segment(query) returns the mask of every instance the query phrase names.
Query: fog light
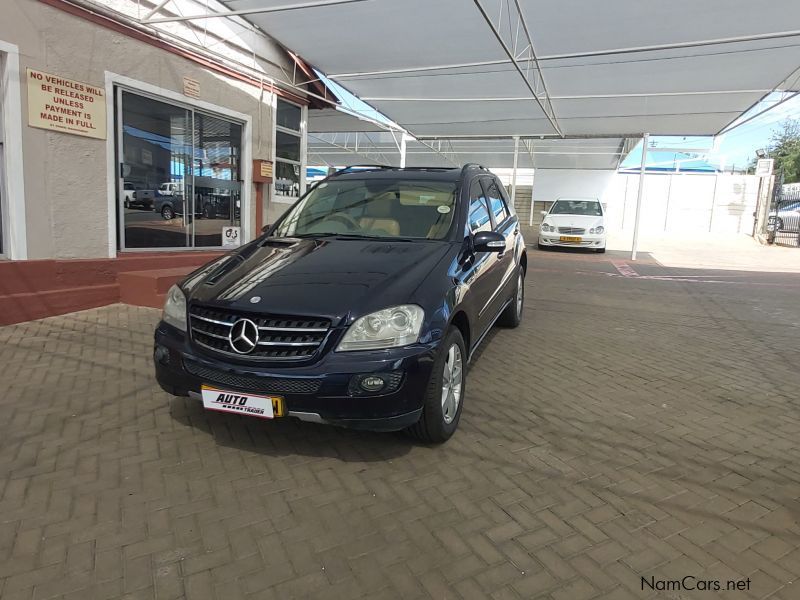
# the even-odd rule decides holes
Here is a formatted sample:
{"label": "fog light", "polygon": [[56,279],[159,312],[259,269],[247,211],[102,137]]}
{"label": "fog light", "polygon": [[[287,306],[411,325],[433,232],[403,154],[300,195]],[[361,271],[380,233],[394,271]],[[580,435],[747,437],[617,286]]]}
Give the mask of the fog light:
{"label": "fog light", "polygon": [[359,385],[364,391],[373,393],[381,390],[386,384],[385,380],[382,376],[374,375],[370,375],[368,376],[363,376],[360,381]]}
{"label": "fog light", "polygon": [[154,351],[154,361],[162,365],[168,365],[170,361],[170,356],[168,348],[163,346],[157,345]]}
{"label": "fog light", "polygon": [[351,396],[380,395],[390,394],[396,392],[402,383],[403,377],[403,371],[392,371],[381,373],[358,374],[352,376],[348,388],[348,392]]}

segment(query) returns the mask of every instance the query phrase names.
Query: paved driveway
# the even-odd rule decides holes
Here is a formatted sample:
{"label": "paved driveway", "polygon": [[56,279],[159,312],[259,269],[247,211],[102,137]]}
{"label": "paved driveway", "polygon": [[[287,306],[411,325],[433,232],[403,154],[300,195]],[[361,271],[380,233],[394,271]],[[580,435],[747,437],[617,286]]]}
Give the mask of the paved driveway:
{"label": "paved driveway", "polygon": [[[0,552],[1,598],[280,598],[546,598],[572,600],[595,598],[799,598],[800,584],[800,275],[670,270],[646,260],[630,265],[612,251],[604,256],[532,250],[524,322],[518,330],[495,330],[472,365],[460,432],[444,447],[424,447],[399,434],[356,433],[287,419],[270,423],[205,412],[195,402],[164,395],[151,378],[151,333],[159,312],[118,305],[0,329]],[[677,591],[672,580],[691,585],[719,582],[723,591]],[[748,589],[725,592],[728,582]]]}

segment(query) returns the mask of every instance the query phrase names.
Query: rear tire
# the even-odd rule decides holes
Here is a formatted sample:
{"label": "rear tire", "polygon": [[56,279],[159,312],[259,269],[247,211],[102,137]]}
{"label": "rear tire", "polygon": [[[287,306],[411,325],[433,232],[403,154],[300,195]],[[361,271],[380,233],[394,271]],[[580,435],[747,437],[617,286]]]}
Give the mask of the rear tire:
{"label": "rear tire", "polygon": [[176,216],[171,206],[166,205],[162,207],[161,212],[162,218],[166,220],[171,220]]}
{"label": "rear tire", "polygon": [[442,443],[448,440],[457,429],[463,407],[465,392],[467,354],[462,335],[456,327],[451,326],[445,335],[434,363],[424,398],[422,414],[418,422],[408,428],[407,432],[414,437],[426,443]]}
{"label": "rear tire", "polygon": [[520,324],[522,316],[522,311],[524,304],[524,272],[521,267],[518,273],[517,282],[512,301],[508,306],[501,314],[497,321],[498,325],[508,328],[516,328]]}

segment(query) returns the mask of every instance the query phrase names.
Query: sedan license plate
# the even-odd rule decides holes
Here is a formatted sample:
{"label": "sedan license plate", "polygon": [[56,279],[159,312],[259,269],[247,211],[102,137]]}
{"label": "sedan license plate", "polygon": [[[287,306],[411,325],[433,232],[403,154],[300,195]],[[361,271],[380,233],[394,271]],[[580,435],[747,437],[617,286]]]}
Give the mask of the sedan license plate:
{"label": "sedan license plate", "polygon": [[260,418],[270,419],[284,415],[284,399],[279,396],[264,396],[221,390],[204,384],[201,389],[204,408],[215,411],[238,414]]}
{"label": "sedan license plate", "polygon": [[583,240],[582,239],[581,237],[573,236],[560,236],[559,241],[564,242],[570,242],[579,243]]}

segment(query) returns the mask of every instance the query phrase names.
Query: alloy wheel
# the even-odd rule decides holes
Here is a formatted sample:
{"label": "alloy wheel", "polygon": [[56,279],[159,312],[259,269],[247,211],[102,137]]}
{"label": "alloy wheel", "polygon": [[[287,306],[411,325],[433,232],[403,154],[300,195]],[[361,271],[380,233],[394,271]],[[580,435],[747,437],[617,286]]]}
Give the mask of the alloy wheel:
{"label": "alloy wheel", "polygon": [[463,384],[463,363],[461,349],[457,344],[452,344],[448,350],[445,362],[443,366],[442,383],[442,398],[441,396],[443,418],[446,424],[451,424],[457,413],[460,403]]}

